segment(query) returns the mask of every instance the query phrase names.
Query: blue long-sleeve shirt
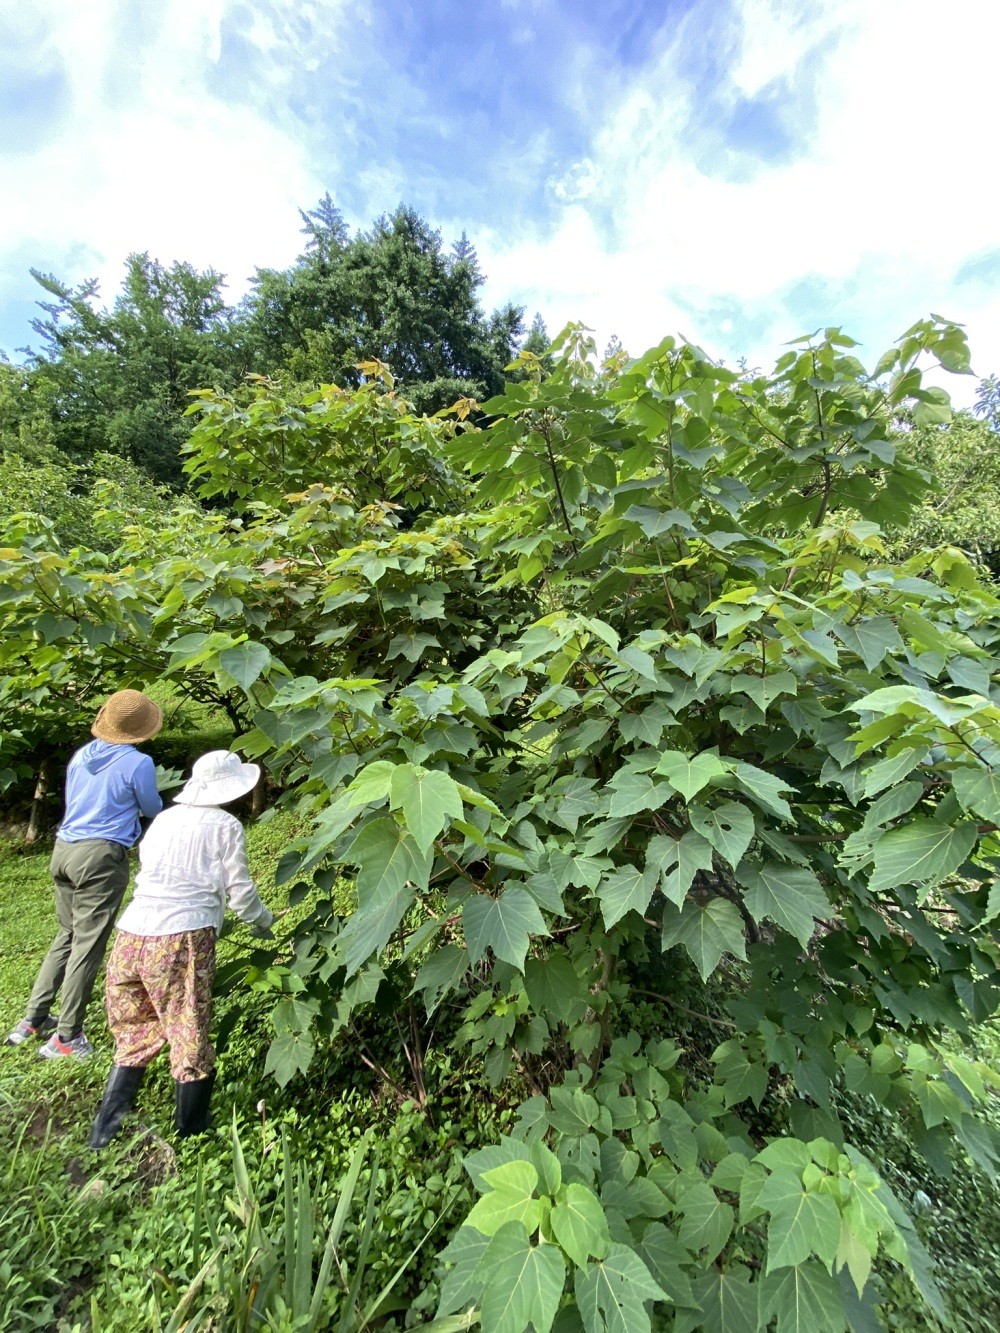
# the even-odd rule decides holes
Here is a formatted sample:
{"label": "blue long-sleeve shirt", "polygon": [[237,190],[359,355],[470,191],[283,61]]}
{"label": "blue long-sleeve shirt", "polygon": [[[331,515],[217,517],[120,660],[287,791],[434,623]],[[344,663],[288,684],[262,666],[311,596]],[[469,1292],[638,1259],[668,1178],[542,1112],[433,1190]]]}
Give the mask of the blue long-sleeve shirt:
{"label": "blue long-sleeve shirt", "polygon": [[152,759],[128,744],[111,743],[95,739],[82,747],[73,756],[67,769],[65,793],[65,815],[56,835],[63,841],[76,842],[88,839],[106,839],[130,848],[138,839],[141,831],[140,816],[152,818],[162,810],[162,801],[156,789],[155,768]]}

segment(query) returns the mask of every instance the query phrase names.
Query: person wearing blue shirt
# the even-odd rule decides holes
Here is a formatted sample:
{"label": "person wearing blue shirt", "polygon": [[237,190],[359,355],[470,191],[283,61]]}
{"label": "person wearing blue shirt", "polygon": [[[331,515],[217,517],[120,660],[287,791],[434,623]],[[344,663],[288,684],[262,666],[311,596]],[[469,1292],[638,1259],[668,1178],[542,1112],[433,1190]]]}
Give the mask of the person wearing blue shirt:
{"label": "person wearing blue shirt", "polygon": [[[44,1058],[87,1057],[93,1050],[83,1031],[84,1017],[129,878],[128,851],[140,837],[142,817],[152,818],[162,810],[152,759],[135,748],[135,744],[153,737],[162,725],[162,710],[139,691],[125,690],[113,694],[99,711],[91,730],[95,738],[73,754],[66,775],[64,817],[57,831],[50,869],[54,881],[58,932],[39,971],[24,1017],[9,1035],[6,1044],[16,1046],[32,1038],[51,1034],[38,1053]],[[58,1020],[50,1011],[61,988],[62,1002]]]}

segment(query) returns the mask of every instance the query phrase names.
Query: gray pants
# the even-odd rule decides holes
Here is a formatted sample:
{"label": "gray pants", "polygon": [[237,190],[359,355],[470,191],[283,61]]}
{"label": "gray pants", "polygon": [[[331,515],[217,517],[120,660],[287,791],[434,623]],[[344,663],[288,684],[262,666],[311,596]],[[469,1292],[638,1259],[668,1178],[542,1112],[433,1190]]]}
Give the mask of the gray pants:
{"label": "gray pants", "polygon": [[68,1039],[82,1031],[84,1016],[129,879],[128,850],[120,844],[101,839],[66,842],[56,839],[49,869],[55,882],[55,901],[59,930],[40,969],[27,1006],[26,1017],[35,1026],[48,1016],[57,994],[63,988],[58,1028],[60,1035]]}

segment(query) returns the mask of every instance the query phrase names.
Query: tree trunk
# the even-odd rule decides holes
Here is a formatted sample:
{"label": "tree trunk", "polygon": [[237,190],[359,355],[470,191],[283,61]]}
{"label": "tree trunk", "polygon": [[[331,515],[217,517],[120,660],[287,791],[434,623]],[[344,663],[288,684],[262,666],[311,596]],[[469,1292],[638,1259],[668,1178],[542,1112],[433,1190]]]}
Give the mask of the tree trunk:
{"label": "tree trunk", "polygon": [[43,757],[39,764],[35,788],[25,838],[26,844],[33,844],[43,831],[44,819],[44,803],[49,791],[49,782],[51,770],[51,757]]}
{"label": "tree trunk", "polygon": [[267,786],[266,773],[262,766],[259,779],[252,790],[251,799],[251,818],[255,821],[261,816],[266,808]]}
{"label": "tree trunk", "polygon": [[[588,1007],[581,1025],[595,1026],[597,1034],[592,1051],[578,1051],[574,1060],[574,1066],[578,1069],[585,1065],[591,1070],[591,1079],[595,1077],[608,1044],[609,1032],[609,1023],[612,1016],[610,1007],[606,999],[599,1011],[592,1007]],[[597,958],[602,968],[597,982],[591,987],[591,995],[606,991],[614,977],[617,961],[617,955],[609,950],[602,948],[597,950]]]}

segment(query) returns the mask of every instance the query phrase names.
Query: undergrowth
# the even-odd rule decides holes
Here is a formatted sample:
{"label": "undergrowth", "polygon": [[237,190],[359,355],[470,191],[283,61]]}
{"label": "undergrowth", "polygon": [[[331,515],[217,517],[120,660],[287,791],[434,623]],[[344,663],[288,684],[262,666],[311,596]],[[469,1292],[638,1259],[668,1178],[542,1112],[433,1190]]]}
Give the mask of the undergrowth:
{"label": "undergrowth", "polygon": [[[374,1321],[384,1330],[421,1325],[433,1315],[439,1275],[435,1254],[471,1203],[461,1155],[510,1128],[514,1107],[497,1102],[476,1068],[459,1063],[444,1040],[425,1065],[426,1105],[407,1097],[409,1072],[387,1017],[372,1014],[364,1031],[343,1037],[283,1092],[263,1073],[273,992],[253,989],[243,978],[216,1000],[216,1026],[221,1032],[215,1127],[205,1138],[174,1144],[170,1130],[173,1090],[166,1059],[156,1061],[143,1088],[136,1122],[100,1157],[87,1151],[86,1138],[112,1054],[98,991],[87,1021],[98,1054],[89,1062],[42,1063],[31,1048],[5,1051],[0,1068],[0,1327],[82,1333],[170,1329],[173,1315],[202,1311],[192,1328],[306,1328],[288,1313],[274,1272],[270,1311],[251,1312],[262,1274],[237,1261],[244,1236],[235,1152],[242,1150],[264,1233],[280,1240],[286,1220],[285,1170],[304,1171],[316,1217],[308,1272],[316,1276],[349,1161],[370,1130],[373,1148],[359,1166],[354,1200],[344,1220],[338,1259],[348,1271],[366,1253],[356,1307],[373,1298],[404,1268]],[[1000,1192],[961,1160],[946,1180],[931,1175],[892,1113],[874,1101],[845,1095],[839,1107],[845,1126],[915,1213],[921,1233],[936,1258],[958,1333],[993,1330],[1000,1300]],[[24,850],[0,843],[0,1021],[14,1023],[55,927],[46,847]],[[665,1009],[653,994],[636,999],[632,1021],[639,1028],[672,1033],[691,1051],[711,1047],[722,1012],[695,980],[645,977],[653,991],[669,990],[675,1007]],[[275,862],[295,829],[292,815],[278,811],[247,830],[250,862],[267,900],[280,911],[288,906],[283,893],[272,888]],[[929,1329],[927,1315],[914,1313],[908,1284],[887,1268],[881,1274],[885,1326],[908,1333]],[[328,1281],[315,1328],[337,1327],[347,1300],[340,1282]],[[219,943],[220,965],[253,958],[256,945],[239,925]],[[1000,1038],[986,1027],[982,1058],[997,1060]],[[361,1062],[362,1049],[374,1052],[394,1087]],[[301,903],[278,924],[283,934],[309,906]]]}
{"label": "undergrowth", "polygon": [[[216,1027],[229,1033],[220,1045],[213,1132],[203,1138],[175,1144],[170,1129],[174,1088],[165,1057],[155,1061],[143,1086],[136,1117],[104,1154],[91,1154],[85,1144],[112,1054],[99,986],[88,1015],[88,1030],[97,1052],[89,1062],[41,1062],[30,1045],[0,1055],[0,1328],[109,1331],[166,1328],[215,1245],[235,1247],[242,1230],[235,1217],[234,1128],[264,1217],[276,1235],[284,1225],[282,1137],[287,1139],[290,1161],[305,1168],[316,1196],[316,1264],[350,1156],[369,1130],[376,1147],[361,1167],[355,1204],[343,1226],[343,1263],[358,1258],[372,1171],[377,1173],[362,1296],[380,1291],[404,1262],[406,1275],[380,1309],[381,1328],[430,1317],[434,1303],[435,1244],[420,1242],[470,1201],[470,1188],[460,1165],[463,1152],[498,1135],[511,1121],[514,1109],[497,1105],[480,1081],[456,1065],[447,1049],[429,1055],[424,1072],[429,1101],[422,1110],[405,1097],[407,1071],[379,1030],[365,1034],[366,1043],[378,1051],[402,1096],[360,1062],[350,1037],[334,1044],[300,1084],[281,1092],[263,1072],[272,994],[256,992],[243,983],[216,997]],[[55,930],[47,847],[21,850],[0,843],[0,1020],[9,1027],[20,1017],[33,976]],[[277,858],[294,830],[291,815],[280,812],[248,829],[248,859],[266,900],[280,911],[288,907],[283,893],[270,887]],[[222,1289],[221,1269],[202,1279],[196,1299],[210,1310],[205,1328],[230,1328],[237,1295]],[[220,965],[253,955],[255,945],[239,925],[219,943]],[[280,919],[278,932],[291,926],[306,904]],[[324,1319],[337,1307],[337,1286],[331,1285]]]}

